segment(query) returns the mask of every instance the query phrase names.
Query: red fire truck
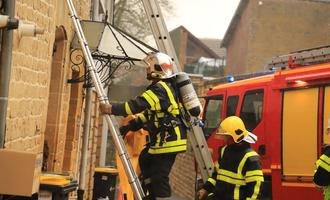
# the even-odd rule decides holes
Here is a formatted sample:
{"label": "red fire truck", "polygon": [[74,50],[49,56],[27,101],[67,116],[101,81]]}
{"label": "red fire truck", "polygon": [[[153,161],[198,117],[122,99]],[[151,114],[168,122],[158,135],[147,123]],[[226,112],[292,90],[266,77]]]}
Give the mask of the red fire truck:
{"label": "red fire truck", "polygon": [[223,143],[215,133],[222,119],[232,115],[240,116],[246,124],[246,128],[258,136],[258,141],[253,147],[261,156],[265,181],[264,198],[280,200],[304,199],[308,200],[322,199],[322,193],[316,189],[312,181],[315,168],[315,163],[321,153],[322,146],[330,143],[330,135],[325,134],[330,125],[330,61],[330,47],[312,49],[274,58],[269,65],[274,70],[273,74],[218,85],[207,92],[203,114],[204,132],[209,146],[213,151],[213,159],[217,159],[217,149]]}

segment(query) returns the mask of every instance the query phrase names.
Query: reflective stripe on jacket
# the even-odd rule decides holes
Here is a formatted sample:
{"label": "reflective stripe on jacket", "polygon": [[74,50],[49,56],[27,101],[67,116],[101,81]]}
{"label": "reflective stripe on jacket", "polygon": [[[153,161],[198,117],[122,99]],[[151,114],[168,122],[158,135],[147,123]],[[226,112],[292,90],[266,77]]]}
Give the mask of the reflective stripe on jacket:
{"label": "reflective stripe on jacket", "polygon": [[261,191],[261,187],[264,181],[259,155],[251,149],[249,144],[245,143],[243,144],[235,144],[228,146],[223,147],[219,149],[219,156],[218,160],[215,164],[215,168],[212,177],[207,182],[204,188],[210,192],[214,192],[215,196],[220,199],[259,199]]}
{"label": "reflective stripe on jacket", "polygon": [[324,200],[330,200],[330,186],[326,186],[324,189]]}
{"label": "reflective stripe on jacket", "polygon": [[137,114],[138,118],[143,125],[144,128],[149,132],[150,140],[150,144],[149,153],[153,154],[170,153],[186,151],[186,147],[187,139],[186,130],[180,119],[179,105],[176,100],[177,98],[174,90],[170,82],[161,80],[149,86],[146,91],[139,96],[122,104],[113,104],[113,115],[120,115]]}
{"label": "reflective stripe on jacket", "polygon": [[316,170],[314,176],[314,180],[313,178],[314,183],[320,186],[324,187],[324,199],[326,200],[330,200],[330,149],[329,146],[316,162]]}

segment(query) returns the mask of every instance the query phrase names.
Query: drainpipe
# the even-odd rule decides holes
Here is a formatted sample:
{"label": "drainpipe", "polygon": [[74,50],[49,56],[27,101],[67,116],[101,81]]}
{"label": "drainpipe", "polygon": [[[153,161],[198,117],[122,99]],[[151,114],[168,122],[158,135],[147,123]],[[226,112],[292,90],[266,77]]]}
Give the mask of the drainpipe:
{"label": "drainpipe", "polygon": [[[81,153],[81,160],[79,178],[79,187],[77,192],[78,194],[78,200],[83,200],[84,198],[85,184],[87,167],[88,149],[88,141],[90,132],[90,128],[92,100],[92,94],[93,90],[89,85],[87,82],[86,86],[86,90],[85,109],[84,118],[83,137]],[[92,17],[95,21],[96,15],[96,10],[98,10],[98,1],[100,0],[94,0],[92,3],[93,8],[92,13],[93,11],[93,17]]]}
{"label": "drainpipe", "polygon": [[[108,132],[108,128],[106,120],[107,119],[103,116],[102,115],[103,125],[101,131],[101,139],[100,150],[99,161],[98,165],[101,166],[105,166],[106,154],[107,140]],[[93,3],[93,18],[92,16],[93,21],[102,21],[102,19],[99,15],[99,0],[94,0]]]}
{"label": "drainpipe", "polygon": [[[11,73],[12,50],[13,30],[9,30],[9,28],[3,30],[1,50],[0,59],[0,148],[4,148],[5,137],[6,123],[6,118],[8,101],[9,85]],[[11,0],[9,1],[4,1],[4,14],[8,16],[10,21],[10,18],[14,19],[15,13],[15,1]],[[17,23],[18,26],[18,20]],[[12,28],[18,28],[17,27]]]}
{"label": "drainpipe", "polygon": [[87,167],[88,149],[88,142],[90,130],[91,113],[92,103],[92,98],[91,100],[92,94],[92,88],[88,86],[87,85],[86,92],[85,106],[84,123],[83,133],[82,150],[81,156],[80,173],[79,181],[78,196],[78,200],[83,200],[84,198],[85,184]]}

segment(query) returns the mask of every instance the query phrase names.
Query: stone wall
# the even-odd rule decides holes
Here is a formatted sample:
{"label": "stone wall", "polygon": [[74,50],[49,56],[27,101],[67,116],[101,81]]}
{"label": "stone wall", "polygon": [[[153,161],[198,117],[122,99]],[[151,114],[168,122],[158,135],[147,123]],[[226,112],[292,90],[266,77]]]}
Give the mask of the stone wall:
{"label": "stone wall", "polygon": [[[74,179],[78,179],[79,163],[79,148],[78,139],[82,129],[83,114],[82,110],[83,102],[83,89],[81,85],[71,85],[66,82],[73,74],[70,61],[70,43],[74,34],[74,30],[67,6],[66,1],[50,0],[16,0],[16,6],[15,15],[21,22],[34,24],[44,29],[44,33],[35,37],[19,37],[18,30],[14,31],[10,85],[6,125],[5,148],[38,153],[41,158],[46,152],[45,169],[52,172],[68,172]],[[98,104],[94,101],[97,94],[93,93],[93,103],[90,142],[88,148],[88,169],[86,181],[86,197],[91,195],[93,175],[96,159],[96,153],[98,121]],[[81,19],[90,19],[91,0],[73,0],[74,4]],[[44,141],[48,148],[44,150]]]}

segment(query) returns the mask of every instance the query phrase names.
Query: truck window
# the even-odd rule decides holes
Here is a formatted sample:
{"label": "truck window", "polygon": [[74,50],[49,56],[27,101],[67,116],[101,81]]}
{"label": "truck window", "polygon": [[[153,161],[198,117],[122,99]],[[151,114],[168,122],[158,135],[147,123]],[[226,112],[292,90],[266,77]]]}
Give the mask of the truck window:
{"label": "truck window", "polygon": [[324,110],[323,123],[323,144],[325,145],[329,145],[330,143],[330,86],[327,86],[325,89],[324,101],[324,105],[323,112]]}
{"label": "truck window", "polygon": [[222,96],[217,96],[211,97],[206,99],[206,104],[203,121],[204,123],[203,131],[206,138],[206,139],[217,129],[220,124],[221,120],[222,107],[223,101],[223,96],[221,95]]}
{"label": "truck window", "polygon": [[317,159],[317,131],[318,109],[318,88],[310,88],[307,89],[284,91],[283,101],[282,122],[282,159],[283,173],[284,177],[304,177],[313,176],[315,166],[315,162]]}
{"label": "truck window", "polygon": [[247,130],[251,131],[256,128],[256,127],[261,120],[262,116],[263,108],[263,97],[264,91],[262,90],[256,90],[252,91],[249,91],[245,93],[241,110],[240,115],[241,118],[244,122],[247,129]]}
{"label": "truck window", "polygon": [[232,116],[235,115],[236,111],[239,98],[238,96],[230,96],[227,98],[226,113],[226,117]]}

